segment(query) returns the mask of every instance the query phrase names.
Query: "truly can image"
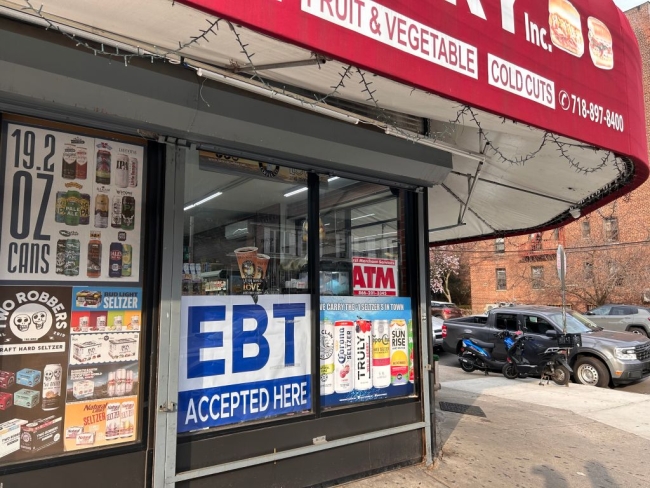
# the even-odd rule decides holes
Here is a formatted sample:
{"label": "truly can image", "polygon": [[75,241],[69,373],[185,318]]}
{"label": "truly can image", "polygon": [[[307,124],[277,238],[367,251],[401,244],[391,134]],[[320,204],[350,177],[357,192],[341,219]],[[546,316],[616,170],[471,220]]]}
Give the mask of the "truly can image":
{"label": "truly can image", "polygon": [[371,366],[372,356],[371,358],[372,344],[371,333],[372,325],[371,321],[360,319],[356,321],[354,347],[354,369],[355,373],[354,390],[368,390],[372,388],[372,370]]}
{"label": "truly can image", "polygon": [[336,321],[334,325],[334,354],[335,364],[334,385],[335,393],[346,393],[352,391],[354,386],[353,361],[354,321]]}
{"label": "truly can image", "polygon": [[385,388],[390,386],[391,380],[390,351],[390,342],[389,333],[390,321],[386,320],[374,320],[372,324],[372,372],[373,386],[376,388]]}
{"label": "truly can image", "polygon": [[407,325],[405,320],[399,319],[392,319],[390,325],[390,358],[391,384],[396,385],[402,385],[408,383],[408,371],[409,367],[407,335]]}
{"label": "truly can image", "polygon": [[320,395],[329,395],[334,393],[334,372],[335,368],[334,359],[334,323],[330,320],[326,319],[320,322]]}

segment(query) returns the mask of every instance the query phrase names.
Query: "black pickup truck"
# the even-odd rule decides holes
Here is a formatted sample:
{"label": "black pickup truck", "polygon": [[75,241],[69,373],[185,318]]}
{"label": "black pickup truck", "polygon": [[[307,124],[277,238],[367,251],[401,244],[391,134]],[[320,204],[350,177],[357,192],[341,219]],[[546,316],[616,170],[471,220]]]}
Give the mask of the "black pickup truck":
{"label": "black pickup truck", "polygon": [[[602,329],[577,312],[568,310],[566,315],[567,332],[571,334],[580,333],[582,337],[582,346],[571,350],[569,362],[574,371],[574,378],[578,383],[601,387],[630,383],[650,376],[650,339],[628,332],[615,332]],[[549,347],[557,347],[557,340],[546,333],[550,330],[555,330],[559,334],[563,332],[561,308],[540,306],[516,306],[491,309],[488,314],[446,320],[443,324],[443,349],[448,352],[458,354],[464,336],[471,336],[483,341],[495,343],[494,356],[505,361],[506,354],[504,345],[494,337],[501,330],[522,331]]]}

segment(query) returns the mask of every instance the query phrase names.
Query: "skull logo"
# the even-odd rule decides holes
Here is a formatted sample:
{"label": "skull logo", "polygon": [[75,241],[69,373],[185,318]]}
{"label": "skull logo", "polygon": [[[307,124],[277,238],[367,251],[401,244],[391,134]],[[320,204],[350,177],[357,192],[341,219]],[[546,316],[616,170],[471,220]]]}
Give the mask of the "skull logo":
{"label": "skull logo", "polygon": [[26,332],[29,328],[32,322],[32,318],[28,315],[24,314],[20,314],[15,316],[13,321],[18,329],[22,332]]}
{"label": "skull logo", "polygon": [[35,325],[37,330],[38,330],[42,329],[47,319],[47,313],[44,311],[40,311],[32,314],[32,321]]}
{"label": "skull logo", "polygon": [[46,370],[44,373],[44,377],[45,381],[49,382],[51,381],[53,376],[53,372],[49,370]]}

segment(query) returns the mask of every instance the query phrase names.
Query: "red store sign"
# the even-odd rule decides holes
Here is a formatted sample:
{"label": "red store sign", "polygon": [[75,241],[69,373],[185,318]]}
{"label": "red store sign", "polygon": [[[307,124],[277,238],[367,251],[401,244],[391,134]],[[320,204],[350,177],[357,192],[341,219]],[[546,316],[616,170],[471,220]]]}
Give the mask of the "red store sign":
{"label": "red store sign", "polygon": [[647,172],[647,154],[640,56],[635,36],[626,18],[610,0],[245,0],[180,0],[187,4],[280,39],[332,57],[406,84],[478,108],[629,156],[643,163],[643,173]]}
{"label": "red store sign", "polygon": [[398,296],[397,289],[397,261],[389,259],[353,257],[353,294],[356,296]]}

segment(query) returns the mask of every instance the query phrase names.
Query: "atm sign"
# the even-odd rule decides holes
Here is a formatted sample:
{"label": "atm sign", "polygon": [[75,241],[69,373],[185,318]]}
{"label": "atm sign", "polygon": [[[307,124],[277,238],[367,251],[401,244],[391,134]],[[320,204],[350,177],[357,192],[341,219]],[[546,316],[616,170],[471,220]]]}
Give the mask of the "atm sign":
{"label": "atm sign", "polygon": [[355,296],[397,296],[397,261],[388,259],[353,257],[353,291]]}

